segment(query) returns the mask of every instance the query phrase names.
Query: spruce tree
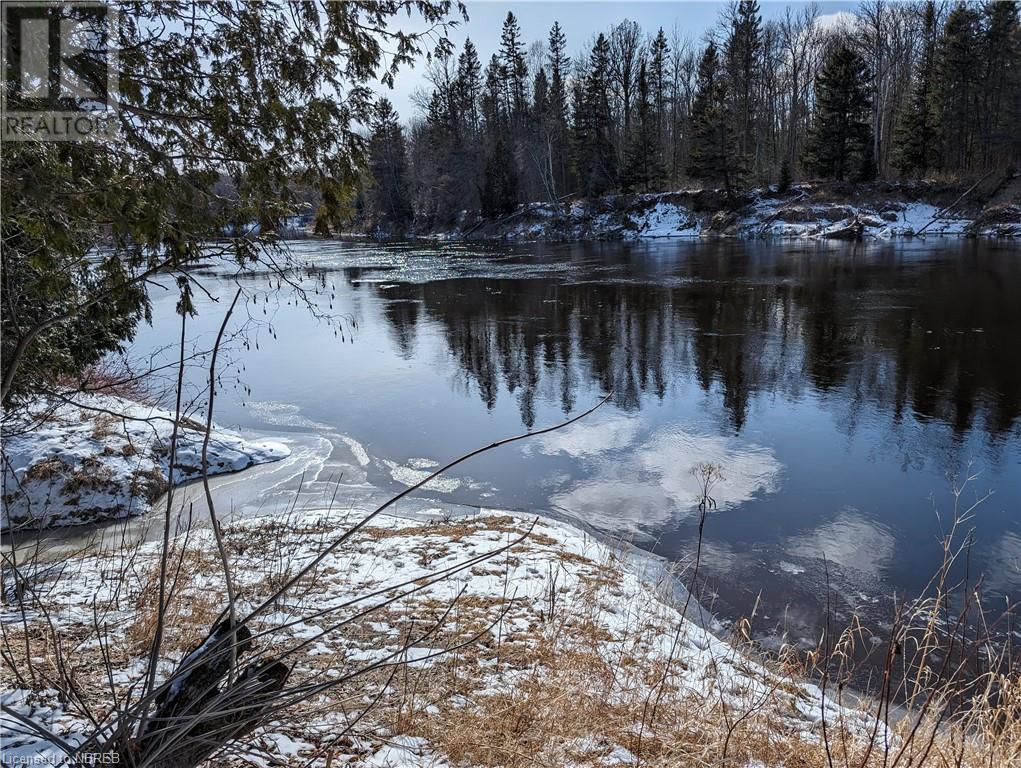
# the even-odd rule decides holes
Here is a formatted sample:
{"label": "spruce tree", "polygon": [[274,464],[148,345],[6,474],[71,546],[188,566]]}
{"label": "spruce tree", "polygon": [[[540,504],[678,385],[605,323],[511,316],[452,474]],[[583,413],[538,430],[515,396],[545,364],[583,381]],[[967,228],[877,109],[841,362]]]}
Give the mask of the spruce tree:
{"label": "spruce tree", "polygon": [[982,70],[981,12],[978,8],[962,2],[955,6],[947,16],[939,44],[936,98],[942,130],[942,167],[954,171],[967,171],[972,169],[977,154],[976,147],[979,131],[979,104]]}
{"label": "spruce tree", "polygon": [[612,116],[609,101],[610,79],[610,46],[605,34],[600,34],[593,47],[576,114],[576,153],[578,178],[584,192],[590,196],[603,194],[614,187],[617,173],[616,155],[612,139]]}
{"label": "spruce tree", "polygon": [[376,105],[371,126],[372,130],[369,145],[369,169],[373,178],[371,202],[380,222],[397,231],[402,231],[411,224],[413,214],[409,192],[407,149],[402,128],[390,102],[384,98]]}
{"label": "spruce tree", "polygon": [[480,196],[481,209],[484,216],[489,217],[501,216],[513,211],[517,203],[518,182],[515,162],[503,134],[499,133],[488,154],[483,177],[483,186]]}
{"label": "spruce tree", "polygon": [[731,113],[735,121],[735,138],[739,159],[739,165],[743,168],[748,167],[756,152],[756,102],[760,78],[760,68],[762,49],[761,23],[758,3],[754,0],[741,0],[735,8],[725,52],[729,96],[731,104]]}
{"label": "spruce tree", "polygon": [[734,176],[736,152],[732,119],[728,104],[726,81],[722,70],[716,45],[711,40],[706,47],[699,62],[695,97],[692,105],[688,172],[693,178],[714,182],[722,182],[729,195],[735,181]]}
{"label": "spruce tree", "polygon": [[1018,14],[1018,3],[1011,1],[989,2],[983,6],[984,24],[984,72],[982,80],[982,163],[984,167],[1012,164],[1021,160],[1021,135],[1017,129],[1021,118],[1021,25]]}
{"label": "spruce tree", "polygon": [[657,125],[655,104],[645,61],[640,64],[637,87],[635,115],[625,154],[626,162],[625,183],[629,191],[650,191],[658,188],[664,175],[660,148],[657,136]]}
{"label": "spruce tree", "polygon": [[506,96],[505,106],[508,114],[514,119],[523,116],[527,108],[525,79],[527,72],[520,30],[517,20],[512,12],[508,12],[501,34],[500,56]]}
{"label": "spruce tree", "polygon": [[816,108],[806,144],[805,165],[820,177],[842,180],[848,179],[863,180],[873,177],[875,171],[872,144],[871,119],[871,102],[868,86],[870,79],[868,66],[863,59],[846,40],[838,39],[831,43],[822,68],[815,82]]}
{"label": "spruce tree", "polygon": [[567,92],[566,87],[568,71],[570,60],[566,53],[566,37],[558,22],[555,22],[549,33],[548,46],[548,62],[550,74],[550,93],[551,111],[554,118],[565,125],[567,121]]}
{"label": "spruce tree", "polygon": [[655,115],[657,141],[661,152],[665,151],[666,137],[668,70],[670,49],[663,29],[661,26],[650,47],[648,74],[652,91],[652,97]]}
{"label": "spruce tree", "polygon": [[475,47],[470,39],[466,39],[462,52],[458,59],[457,77],[456,86],[458,107],[461,118],[467,128],[470,135],[477,136],[481,128],[481,100],[483,88],[481,65]]}
{"label": "spruce tree", "polygon": [[549,119],[547,128],[552,154],[550,161],[553,168],[554,184],[558,194],[568,190],[570,180],[569,124],[567,82],[570,60],[566,53],[567,39],[559,23],[555,22],[549,33],[548,61],[549,71]]}
{"label": "spruce tree", "polygon": [[934,0],[928,0],[924,13],[922,47],[909,98],[900,112],[895,130],[892,162],[895,169],[903,175],[914,175],[923,176],[938,163],[939,124],[934,101],[934,92],[936,72],[936,12]]}
{"label": "spruce tree", "polygon": [[482,112],[486,137],[488,142],[492,143],[495,139],[496,134],[506,129],[506,120],[507,114],[504,108],[502,68],[496,55],[493,55],[485,71],[485,86],[482,98]]}

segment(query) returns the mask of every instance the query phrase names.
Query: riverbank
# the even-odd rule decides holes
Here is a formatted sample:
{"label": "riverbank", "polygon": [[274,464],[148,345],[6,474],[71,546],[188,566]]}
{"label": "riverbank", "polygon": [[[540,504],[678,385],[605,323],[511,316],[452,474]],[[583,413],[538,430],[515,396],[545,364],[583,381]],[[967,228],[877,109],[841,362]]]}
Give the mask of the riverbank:
{"label": "riverbank", "polygon": [[[218,758],[217,765],[408,766],[593,766],[655,765],[824,766],[828,755],[879,765],[903,746],[916,761],[926,745],[905,742],[912,717],[886,730],[867,703],[807,682],[793,657],[767,663],[750,647],[722,641],[696,621],[683,619],[671,581],[647,564],[563,524],[489,511],[466,517],[375,518],[317,565],[283,601],[252,624],[256,655],[284,660],[291,668],[288,685],[319,690],[252,736],[246,749]],[[101,716],[138,681],[149,645],[158,546],[150,543],[134,551],[93,553],[72,558],[59,568],[25,569],[24,612],[7,602],[2,616],[7,628],[6,678],[5,704],[75,745],[90,731],[89,718]],[[242,611],[258,604],[365,513],[311,510],[237,522],[223,530]],[[167,674],[203,637],[224,605],[223,578],[214,538],[206,528],[174,541],[175,574],[161,674]],[[965,743],[963,765],[1006,764],[1016,723],[995,738],[973,733]],[[57,748],[6,717],[3,734],[8,761],[22,755],[57,756]],[[58,633],[46,652],[23,658],[24,637],[47,637],[47,617],[59,617]],[[57,692],[60,659],[72,659],[78,698]]]}
{"label": "riverbank", "polygon": [[[76,395],[73,400],[40,399],[4,424],[3,508],[0,529],[70,526],[145,514],[168,487],[171,439],[174,429],[174,414],[161,408],[110,395]],[[214,425],[208,444],[209,474],[231,473],[258,464],[284,459],[290,452],[288,446],[276,441],[250,439]],[[205,425],[190,418],[181,418],[174,464],[174,485],[200,478],[202,449],[206,434]]]}
{"label": "riverbank", "polygon": [[501,220],[482,223],[449,235],[454,238],[510,240],[637,240],[663,238],[705,238],[710,237],[804,239],[862,239],[928,236],[970,236],[1011,237],[1021,235],[1021,206],[1016,202],[954,203],[959,190],[928,185],[824,185],[800,184],[783,193],[772,189],[757,189],[728,196],[721,190],[693,190],[570,201],[559,204],[539,203],[523,207]]}
{"label": "riverbank", "polygon": [[[573,242],[577,241],[717,238],[764,239],[881,239],[930,236],[981,237],[1021,237],[1021,191],[1017,180],[992,178],[976,187],[928,182],[885,182],[863,183],[825,182],[797,184],[782,192],[775,187],[740,190],[727,194],[723,189],[695,188],[648,194],[615,195],[593,198],[569,195],[555,202],[535,202],[522,205],[503,217],[483,219],[473,212],[463,212],[459,225],[453,228],[419,228],[413,235],[440,240]],[[376,228],[369,235],[384,239],[399,236]]]}
{"label": "riverbank", "polygon": [[[778,758],[761,728],[774,721],[804,750],[818,750],[820,717],[857,722],[833,701],[824,703],[819,688],[769,668],[681,616],[666,596],[667,585],[650,581],[639,560],[633,560],[564,524],[486,512],[469,518],[416,520],[379,517],[322,564],[287,605],[257,625],[273,635],[259,645],[273,651],[309,641],[293,658],[292,682],[322,681],[396,656],[409,663],[387,687],[381,674],[301,705],[300,716],[283,718],[255,740],[257,762],[343,759],[342,765],[504,765],[541,735],[533,756],[544,764],[614,765],[632,764],[641,738],[643,754],[666,756],[693,745],[675,741],[680,708],[693,717],[702,705],[707,717],[717,697],[735,712],[761,707],[732,748],[735,755]],[[158,547],[147,544],[128,556],[134,567],[120,568],[126,554],[113,552],[87,556],[35,575],[30,589],[45,596],[29,612],[30,632],[46,611],[59,611],[62,635],[78,638],[80,686],[103,690],[104,663],[86,659],[108,647],[114,655],[115,696],[123,693],[143,663]],[[285,577],[359,516],[318,510],[287,517],[240,521],[225,532],[239,590],[246,605],[258,603]],[[176,543],[186,562],[171,607],[167,649],[178,659],[197,643],[222,606],[223,593],[213,537],[206,529]],[[54,691],[6,693],[26,715],[43,717],[68,740],[86,731],[87,716],[60,702]],[[342,615],[308,618],[315,610],[376,592],[380,606],[335,633],[326,628]],[[386,696],[345,744],[322,752],[336,734],[338,716],[355,717],[381,685]],[[658,717],[643,726],[636,717],[669,666]],[[407,639],[447,612],[443,628],[428,640],[406,648]],[[427,581],[426,587],[388,606],[389,586]],[[82,636],[94,632],[93,600],[101,606],[104,641],[81,642]],[[8,722],[8,744],[20,751],[44,749],[38,743],[12,737],[17,728]],[[524,541],[489,559],[479,559],[528,533]],[[8,609],[3,619],[13,628],[21,621],[18,612]],[[50,659],[38,659],[35,674],[45,677]],[[472,567],[442,575],[474,560]]]}

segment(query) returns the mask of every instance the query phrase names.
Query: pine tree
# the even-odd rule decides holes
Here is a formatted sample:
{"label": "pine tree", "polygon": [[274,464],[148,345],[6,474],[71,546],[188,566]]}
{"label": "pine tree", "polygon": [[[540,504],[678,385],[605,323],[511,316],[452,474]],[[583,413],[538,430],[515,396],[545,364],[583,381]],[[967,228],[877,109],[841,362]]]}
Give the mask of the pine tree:
{"label": "pine tree", "polygon": [[926,5],[924,15],[922,48],[910,95],[899,115],[895,131],[892,162],[895,169],[903,175],[915,174],[923,176],[938,163],[939,124],[934,103],[934,93],[936,70],[936,12],[934,0],[929,0]]}
{"label": "pine tree", "polygon": [[640,63],[635,108],[636,115],[626,149],[626,160],[625,183],[628,189],[634,191],[651,191],[659,188],[664,175],[661,151],[657,136],[657,116],[645,60]]}
{"label": "pine tree", "polygon": [[821,177],[840,180],[851,179],[861,180],[871,178],[875,172],[872,143],[871,120],[871,101],[868,88],[870,80],[868,67],[863,59],[846,40],[836,40],[831,45],[815,84],[816,108],[806,145],[805,165]]}
{"label": "pine tree", "polygon": [[488,154],[483,177],[483,186],[480,196],[481,209],[484,216],[491,217],[504,215],[513,211],[517,202],[518,181],[515,163],[502,132],[497,137]]}
{"label": "pine tree", "polygon": [[371,203],[381,222],[399,231],[403,231],[412,222],[413,214],[409,193],[407,149],[402,128],[390,102],[384,98],[379,101],[374,111],[369,148],[369,169],[374,181],[371,193]]}
{"label": "pine tree", "polygon": [[508,114],[514,119],[523,116],[527,108],[525,82],[527,71],[518,21],[512,12],[508,12],[501,34],[500,59],[505,88],[505,107]]}
{"label": "pine tree", "polygon": [[732,127],[732,117],[728,105],[726,82],[715,43],[710,40],[699,62],[696,90],[691,113],[691,132],[688,173],[695,178],[714,182],[722,181],[729,195],[735,181],[734,177],[736,149]]}
{"label": "pine tree", "polygon": [[458,59],[457,77],[456,86],[458,107],[460,115],[470,134],[477,136],[481,129],[481,102],[483,86],[481,65],[475,48],[470,39],[466,39],[462,52]]}
{"label": "pine tree", "polygon": [[610,48],[606,35],[600,34],[597,38],[591,54],[583,88],[580,94],[575,120],[577,176],[585,193],[591,196],[603,194],[614,187],[617,173],[616,156],[611,134],[612,128],[612,116],[609,103],[610,75]]}
{"label": "pine tree", "polygon": [[976,147],[979,130],[979,101],[982,71],[981,14],[978,8],[962,2],[955,6],[948,15],[939,44],[936,99],[943,138],[942,147],[942,166],[948,170],[959,171],[971,171],[977,154]]}
{"label": "pine tree", "polygon": [[650,47],[649,68],[649,74],[655,117],[657,142],[661,153],[665,151],[666,139],[667,105],[668,70],[670,49],[663,28],[660,27],[657,34]]}
{"label": "pine tree", "polygon": [[728,91],[731,103],[731,113],[735,121],[735,139],[741,167],[747,167],[756,151],[755,131],[756,125],[756,100],[760,77],[760,65],[762,49],[761,26],[758,3],[754,0],[740,0],[735,9],[725,51],[725,56],[728,80]]}

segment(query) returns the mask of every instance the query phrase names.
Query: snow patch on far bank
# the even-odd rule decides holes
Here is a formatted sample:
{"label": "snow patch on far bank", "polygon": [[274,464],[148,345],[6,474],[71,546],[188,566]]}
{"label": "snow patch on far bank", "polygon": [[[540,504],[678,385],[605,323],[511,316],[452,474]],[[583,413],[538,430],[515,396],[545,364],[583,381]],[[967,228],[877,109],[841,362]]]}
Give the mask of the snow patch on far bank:
{"label": "snow patch on far bank", "polygon": [[[167,410],[108,395],[87,395],[65,403],[43,400],[32,405],[26,413],[12,418],[5,424],[3,446],[4,464],[1,526],[5,529],[26,526],[70,526],[146,513],[167,487],[174,416]],[[208,447],[209,474],[235,472],[255,465],[288,457],[291,449],[277,441],[249,439],[214,425]],[[201,477],[201,455],[205,432],[204,424],[182,417],[178,436],[174,466],[175,484]]]}
{"label": "snow patch on far bank", "polygon": [[687,238],[698,238],[701,234],[701,225],[697,217],[688,209],[673,203],[661,201],[643,211],[629,214],[629,222],[632,228],[625,230],[623,238],[633,240],[642,239],[682,237]]}
{"label": "snow patch on far bank", "polygon": [[816,184],[801,184],[782,194],[774,189],[757,189],[728,196],[723,190],[691,189],[640,195],[618,195],[560,203],[530,203],[499,222],[480,222],[463,234],[477,238],[519,241],[639,240],[666,238],[695,238],[716,237],[800,239],[881,239],[922,236],[967,236],[1016,237],[1021,235],[1021,207],[1013,204],[942,208],[948,192],[924,186],[862,186],[851,190]]}

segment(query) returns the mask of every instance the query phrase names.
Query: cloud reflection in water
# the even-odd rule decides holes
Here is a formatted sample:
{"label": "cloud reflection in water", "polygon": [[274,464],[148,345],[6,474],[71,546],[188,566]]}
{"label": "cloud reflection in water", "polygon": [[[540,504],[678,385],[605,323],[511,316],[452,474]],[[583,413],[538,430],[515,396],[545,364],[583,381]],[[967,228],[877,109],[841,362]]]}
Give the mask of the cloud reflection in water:
{"label": "cloud reflection in water", "polygon": [[552,495],[553,503],[599,528],[612,531],[632,531],[657,527],[668,521],[697,514],[699,484],[691,470],[701,462],[713,462],[722,466],[725,479],[714,487],[712,494],[721,511],[752,499],[755,494],[776,491],[782,466],[771,450],[731,437],[691,433],[675,422],[649,430],[642,415],[608,414],[541,437],[526,452],[536,451],[550,456],[564,455],[578,461],[585,476]]}

